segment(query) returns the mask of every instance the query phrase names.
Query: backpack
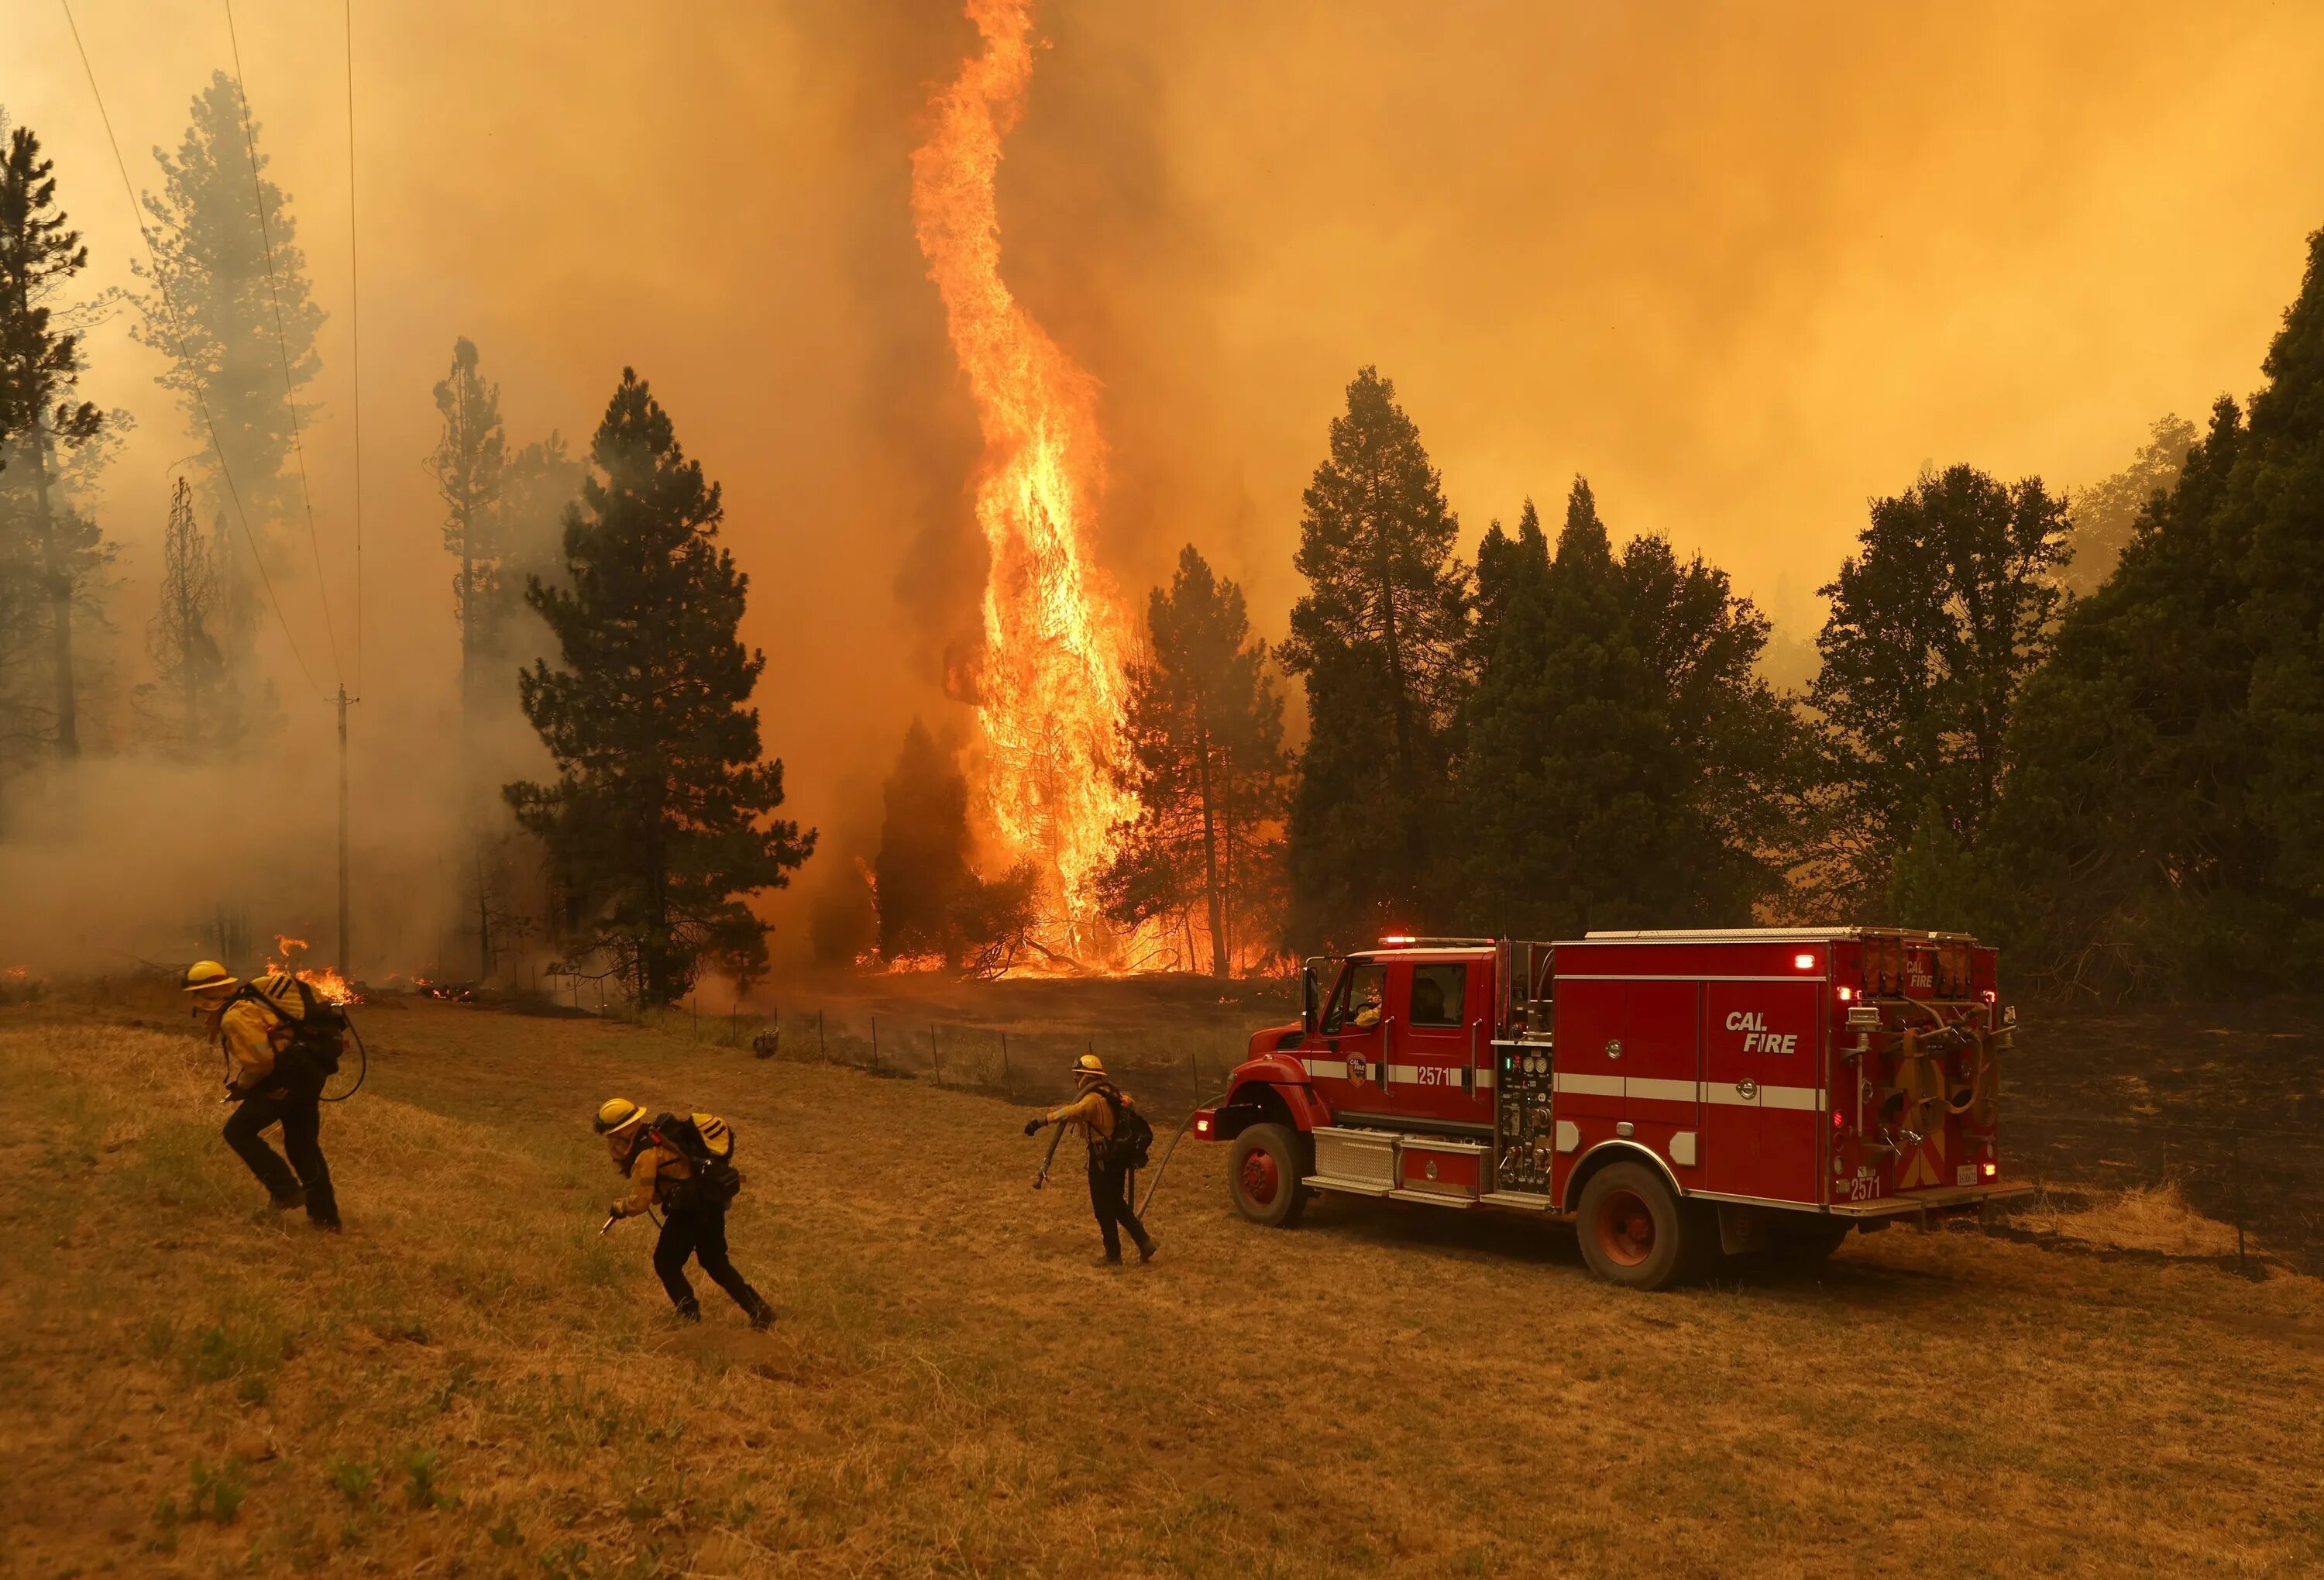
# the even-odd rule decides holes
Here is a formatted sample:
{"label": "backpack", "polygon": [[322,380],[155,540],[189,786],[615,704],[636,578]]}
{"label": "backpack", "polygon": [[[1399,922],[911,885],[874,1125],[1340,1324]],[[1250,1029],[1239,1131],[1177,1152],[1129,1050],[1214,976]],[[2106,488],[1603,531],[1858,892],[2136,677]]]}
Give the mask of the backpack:
{"label": "backpack", "polygon": [[1152,1127],[1143,1115],[1118,1092],[1109,1087],[1101,1087],[1114,1116],[1113,1133],[1107,1143],[1111,1161],[1130,1169],[1143,1168],[1148,1164],[1154,1135]]}
{"label": "backpack", "polygon": [[697,1113],[686,1116],[665,1113],[658,1116],[649,1128],[649,1138],[678,1151],[690,1164],[694,1175],[688,1184],[693,1198],[704,1205],[724,1207],[737,1196],[742,1179],[733,1164],[734,1139],[731,1126],[715,1114]]}
{"label": "backpack", "polygon": [[285,978],[296,991],[298,1008],[295,1012],[253,984],[244,986],[235,997],[251,999],[265,1008],[290,1033],[290,1041],[276,1056],[276,1072],[288,1080],[319,1090],[338,1069],[350,1024],[342,1010],[318,996],[309,984],[294,977]]}

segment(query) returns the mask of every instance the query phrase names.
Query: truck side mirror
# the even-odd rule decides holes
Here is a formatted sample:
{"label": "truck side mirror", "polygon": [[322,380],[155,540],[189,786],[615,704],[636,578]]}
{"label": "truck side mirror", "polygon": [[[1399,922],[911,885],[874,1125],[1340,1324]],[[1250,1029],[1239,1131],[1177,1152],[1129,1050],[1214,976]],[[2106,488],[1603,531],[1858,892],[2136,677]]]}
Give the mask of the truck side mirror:
{"label": "truck side mirror", "polygon": [[1317,1002],[1318,989],[1316,972],[1312,961],[1302,965],[1302,1019],[1303,1033],[1307,1036],[1314,1036],[1317,1030],[1319,1013]]}

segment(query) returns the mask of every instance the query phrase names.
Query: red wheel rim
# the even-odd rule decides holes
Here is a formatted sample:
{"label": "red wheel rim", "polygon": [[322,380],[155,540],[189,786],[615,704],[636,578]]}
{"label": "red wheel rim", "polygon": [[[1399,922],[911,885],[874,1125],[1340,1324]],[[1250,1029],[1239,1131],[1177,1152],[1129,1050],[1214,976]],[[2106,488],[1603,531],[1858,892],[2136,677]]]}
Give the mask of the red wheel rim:
{"label": "red wheel rim", "polygon": [[1618,1188],[1608,1192],[1600,1204],[1595,1226],[1599,1247],[1609,1261],[1628,1268],[1640,1265],[1652,1254],[1656,1238],[1653,1214],[1645,1200],[1633,1191]]}
{"label": "red wheel rim", "polygon": [[1269,1206],[1276,1198],[1279,1185],[1278,1172],[1273,1155],[1262,1149],[1255,1149],[1245,1156],[1240,1168],[1240,1181],[1245,1198],[1255,1206],[1262,1207]]}

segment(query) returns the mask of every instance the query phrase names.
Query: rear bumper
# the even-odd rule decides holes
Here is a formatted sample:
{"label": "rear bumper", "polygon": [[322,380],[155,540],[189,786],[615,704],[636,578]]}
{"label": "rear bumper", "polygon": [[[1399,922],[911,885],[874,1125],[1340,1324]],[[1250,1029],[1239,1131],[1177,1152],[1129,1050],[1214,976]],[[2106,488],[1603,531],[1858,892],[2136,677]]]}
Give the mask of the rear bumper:
{"label": "rear bumper", "polygon": [[1831,1215],[1853,1220],[1936,1212],[1959,1212],[1992,1203],[2033,1195],[2035,1186],[2023,1183],[1998,1183],[1977,1186],[1933,1188],[1859,1203],[1833,1203],[1823,1209]]}

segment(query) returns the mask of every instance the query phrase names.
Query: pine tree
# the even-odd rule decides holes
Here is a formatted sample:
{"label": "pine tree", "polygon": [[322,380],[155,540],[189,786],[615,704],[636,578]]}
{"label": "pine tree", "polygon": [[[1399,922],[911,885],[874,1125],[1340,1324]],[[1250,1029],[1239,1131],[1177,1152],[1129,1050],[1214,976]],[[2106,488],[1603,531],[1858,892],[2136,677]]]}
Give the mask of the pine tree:
{"label": "pine tree", "polygon": [[1892,905],[1893,864],[1920,827],[1940,830],[1949,850],[1924,853],[1923,865],[1973,848],[1993,811],[2009,767],[2008,730],[2019,688],[2049,651],[2053,621],[2066,596],[2057,579],[2066,557],[2067,511],[2034,477],[2008,485],[1965,465],[1923,476],[1901,495],[1874,501],[1858,554],[1844,562],[1835,581],[1819,590],[1833,605],[1817,642],[1823,664],[1810,693],[1831,734],[1839,827],[1846,832],[1833,858],[1840,889],[1859,912],[1880,912]]}
{"label": "pine tree", "polygon": [[1266,677],[1267,646],[1251,640],[1242,592],[1232,581],[1220,581],[1193,545],[1183,549],[1172,586],[1151,592],[1148,621],[1148,657],[1128,666],[1127,745],[1123,787],[1139,799],[1140,813],[1121,832],[1117,855],[1102,882],[1111,919],[1130,928],[1173,917],[1185,928],[1196,907],[1204,919],[1211,974],[1226,977],[1250,945],[1270,945],[1287,770],[1282,745],[1281,702]]}
{"label": "pine tree", "polygon": [[478,980],[490,979],[495,963],[494,920],[502,909],[496,898],[507,890],[497,835],[485,818],[476,793],[480,695],[488,650],[497,647],[501,567],[497,513],[506,461],[496,385],[482,378],[476,346],[464,337],[456,338],[447,375],[432,392],[441,420],[438,445],[427,462],[447,511],[442,534],[446,548],[459,562],[452,585],[460,636],[461,759],[467,855],[464,902],[478,948]]}
{"label": "pine tree", "polygon": [[0,164],[0,396],[9,407],[0,429],[22,437],[13,452],[30,475],[29,552],[22,557],[43,590],[51,741],[59,757],[75,759],[81,749],[74,632],[75,605],[102,552],[94,525],[53,495],[58,448],[83,446],[97,434],[105,420],[93,403],[71,400],[82,367],[78,336],[52,324],[51,301],[57,291],[88,263],[87,250],[55,204],[54,162],[41,156],[39,141],[29,127],[10,130],[5,164]]}
{"label": "pine tree", "polygon": [[915,718],[883,790],[883,823],[873,873],[878,952],[890,961],[932,957],[981,976],[1006,968],[1028,944],[1035,919],[1036,868],[1021,863],[995,881],[981,879],[972,865],[967,785],[955,756]]}
{"label": "pine tree", "polygon": [[503,608],[499,596],[501,547],[495,529],[506,465],[504,439],[498,407],[498,386],[482,378],[476,346],[463,336],[456,341],[449,373],[433,389],[442,424],[438,444],[428,462],[447,511],[443,531],[445,547],[460,563],[452,586],[461,639],[460,695],[465,735],[472,736],[477,723],[477,692],[484,670],[484,654],[496,649],[498,633],[490,627]]}
{"label": "pine tree", "polygon": [[953,753],[942,749],[923,722],[915,717],[907,731],[896,762],[883,787],[883,819],[873,872],[878,919],[877,951],[888,960],[936,956],[955,963],[962,945],[957,932],[963,901],[977,882],[970,860],[967,783]]}
{"label": "pine tree", "polygon": [[766,963],[765,929],[740,896],[782,886],[814,849],[815,833],[771,816],[783,801],[781,762],[761,762],[758,714],[746,705],[764,668],[764,654],[746,650],[736,637],[749,584],[715,537],[724,514],[719,490],[681,450],[669,419],[632,370],[625,369],[591,446],[594,470],[566,521],[564,587],[529,581],[526,597],[558,642],[561,668],[540,661],[520,677],[521,703],[560,770],[556,784],[511,783],[504,792],[523,827],[541,838],[566,904],[571,946],[609,958],[643,1003],[666,1004],[684,993],[706,964],[741,978],[760,975]]}
{"label": "pine tree", "polygon": [[2124,470],[2074,495],[2070,502],[2072,522],[2069,541],[2071,554],[2061,580],[2075,596],[2088,596],[2109,577],[2135,531],[2139,518],[2154,494],[2168,492],[2180,476],[2189,454],[2201,437],[2194,424],[2172,413],[2153,423],[2149,439]]}
{"label": "pine tree", "polygon": [[175,479],[162,542],[162,568],[156,612],[148,628],[147,648],[157,679],[136,688],[137,707],[147,735],[184,760],[200,757],[221,742],[230,743],[239,735],[238,698],[226,684],[224,655],[212,628],[219,614],[220,583],[211,542],[198,531],[190,487],[182,475]]}
{"label": "pine tree", "polygon": [[1311,729],[1288,818],[1292,937],[1351,943],[1388,922],[1422,927],[1446,909],[1439,845],[1449,787],[1452,726],[1465,688],[1470,576],[1453,552],[1458,526],[1413,423],[1395,402],[1393,385],[1368,365],[1348,386],[1348,412],[1331,423],[1329,452],[1306,491],[1296,567],[1308,580],[1279,654],[1285,668],[1305,678]]}
{"label": "pine tree", "polygon": [[1483,931],[1561,938],[1599,927],[1742,923],[1779,882],[1784,810],[1802,792],[1802,728],[1792,709],[1754,673],[1768,625],[1748,601],[1733,596],[1725,574],[1696,559],[1682,564],[1660,538],[1637,538],[1617,557],[1586,482],[1576,479],[1554,556],[1529,501],[1513,538],[1494,525],[1479,550],[1480,626],[1493,633],[1469,706],[1457,781],[1466,924]]}
{"label": "pine tree", "polygon": [[255,152],[258,130],[235,79],[220,70],[192,101],[190,123],[175,156],[155,150],[164,189],[143,198],[157,263],[155,298],[148,301],[140,337],[170,360],[157,382],[177,393],[191,436],[212,460],[212,515],[236,510],[215,453],[221,448],[234,493],[263,545],[266,528],[292,519],[298,497],[286,475],[298,421],[312,408],[297,393],[320,371],[314,338],[326,315],[312,300],[294,218],[281,188],[263,175],[269,158]]}
{"label": "pine tree", "polygon": [[2151,499],[2112,578],[2063,619],[2051,661],[2027,684],[2011,738],[2015,764],[1987,857],[1961,904],[2033,971],[2058,984],[2110,992],[2163,989],[2201,993],[2311,985],[2324,960],[2324,230],[2311,236],[2304,283],[2263,365],[2269,382],[2244,411],[2224,398],[2169,494]]}

